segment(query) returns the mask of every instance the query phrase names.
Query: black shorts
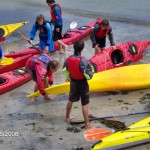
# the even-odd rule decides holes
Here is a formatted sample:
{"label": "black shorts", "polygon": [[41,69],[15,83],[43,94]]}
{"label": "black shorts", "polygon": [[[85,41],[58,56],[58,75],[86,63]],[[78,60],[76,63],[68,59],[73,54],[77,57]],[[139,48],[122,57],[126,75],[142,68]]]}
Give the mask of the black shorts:
{"label": "black shorts", "polygon": [[37,80],[36,71],[34,70],[28,70],[29,73],[32,78],[33,81],[37,82]]}
{"label": "black shorts", "polygon": [[[62,25],[58,25],[60,26],[57,25],[55,27],[54,25],[53,36],[53,41],[56,41],[62,38]],[[56,28],[59,28],[59,32],[56,31]]]}
{"label": "black shorts", "polygon": [[81,97],[81,103],[83,106],[88,104],[89,102],[89,86],[86,80],[84,81],[79,82],[73,81],[70,82],[70,87],[69,100],[72,102],[76,102],[80,100]]}
{"label": "black shorts", "polygon": [[106,45],[106,37],[100,39],[96,37],[96,39],[97,45],[98,43],[100,48],[104,48]]}

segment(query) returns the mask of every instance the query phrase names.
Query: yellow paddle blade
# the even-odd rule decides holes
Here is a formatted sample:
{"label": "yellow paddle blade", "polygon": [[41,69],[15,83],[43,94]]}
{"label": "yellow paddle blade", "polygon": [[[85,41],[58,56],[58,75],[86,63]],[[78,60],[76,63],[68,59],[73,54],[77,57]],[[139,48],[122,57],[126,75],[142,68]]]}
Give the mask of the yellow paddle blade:
{"label": "yellow paddle blade", "polygon": [[19,23],[10,24],[2,25],[0,27],[0,35],[1,37],[5,37],[9,35],[21,27],[28,23],[29,22],[21,22]]}
{"label": "yellow paddle blade", "polygon": [[0,63],[1,66],[5,66],[13,63],[14,61],[14,59],[12,58],[3,58]]}

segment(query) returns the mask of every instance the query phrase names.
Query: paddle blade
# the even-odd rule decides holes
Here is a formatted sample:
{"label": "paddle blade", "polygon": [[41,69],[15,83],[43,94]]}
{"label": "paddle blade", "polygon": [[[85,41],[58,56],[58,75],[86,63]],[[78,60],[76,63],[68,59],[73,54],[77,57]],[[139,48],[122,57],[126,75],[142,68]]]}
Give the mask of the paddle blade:
{"label": "paddle blade", "polygon": [[12,58],[3,58],[0,63],[1,66],[5,66],[13,63],[14,61],[14,59]]}
{"label": "paddle blade", "polygon": [[84,136],[87,141],[99,140],[107,136],[114,131],[110,130],[106,130],[102,128],[95,128],[93,129],[87,130],[84,132]]}
{"label": "paddle blade", "polygon": [[77,26],[77,22],[72,22],[70,25],[70,29],[75,29]]}

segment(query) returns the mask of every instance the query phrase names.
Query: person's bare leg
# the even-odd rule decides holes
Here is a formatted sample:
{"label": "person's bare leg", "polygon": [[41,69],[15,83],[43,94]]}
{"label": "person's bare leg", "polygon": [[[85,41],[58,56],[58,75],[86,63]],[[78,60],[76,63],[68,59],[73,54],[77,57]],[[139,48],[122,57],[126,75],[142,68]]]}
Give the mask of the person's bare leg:
{"label": "person's bare leg", "polygon": [[88,104],[83,106],[82,107],[82,111],[85,123],[85,127],[91,129],[89,128],[94,128],[94,127],[89,121],[88,113],[89,115],[88,110]]}
{"label": "person's bare leg", "polygon": [[[37,84],[35,84],[34,88],[34,92],[37,92],[38,90]],[[36,97],[32,97],[31,102],[34,103],[36,102]]]}
{"label": "person's bare leg", "polygon": [[[67,50],[68,46],[59,40],[57,40],[57,42],[60,46],[60,52],[61,54],[65,52]],[[62,50],[63,50],[63,51],[62,52]]]}
{"label": "person's bare leg", "polygon": [[70,113],[72,108],[73,102],[72,102],[68,100],[68,102],[66,108],[66,122],[69,122],[70,120]]}

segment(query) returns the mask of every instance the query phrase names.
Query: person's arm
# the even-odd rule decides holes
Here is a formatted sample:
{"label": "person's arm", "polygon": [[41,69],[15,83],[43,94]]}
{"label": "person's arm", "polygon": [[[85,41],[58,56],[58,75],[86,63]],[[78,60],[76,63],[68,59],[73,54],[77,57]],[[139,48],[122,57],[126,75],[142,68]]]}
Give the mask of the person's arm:
{"label": "person's arm", "polygon": [[115,44],[112,31],[112,28],[110,26],[110,32],[109,30],[108,36],[110,43],[111,46],[114,46]]}
{"label": "person's arm", "polygon": [[62,22],[62,17],[60,8],[56,6],[54,10],[54,13],[56,17],[56,22],[54,22],[57,26],[57,22],[58,24]]}
{"label": "person's arm", "polygon": [[53,85],[53,81],[54,83],[53,79],[53,75],[51,71],[48,71],[47,75],[48,73],[48,81],[49,85]]}
{"label": "person's arm", "polygon": [[67,65],[65,60],[63,67],[62,72],[63,70],[63,73],[68,81],[71,81],[71,79],[69,71],[67,69]]}
{"label": "person's arm", "polygon": [[35,23],[32,27],[32,28],[30,32],[30,40],[33,41],[35,37],[37,31]]}
{"label": "person's arm", "polygon": [[51,27],[49,23],[46,23],[46,28],[48,36],[47,45],[48,46],[50,46],[50,50],[54,51],[52,50],[54,50],[54,46],[52,36],[52,31]]}
{"label": "person's arm", "polygon": [[100,28],[99,24],[95,24],[95,25],[90,34],[90,38],[92,42],[93,48],[97,45],[97,43],[95,37],[96,32],[98,32]]}
{"label": "person's arm", "polygon": [[87,80],[93,79],[92,78],[94,74],[94,69],[92,65],[91,65],[87,59],[83,58],[80,60],[80,70],[84,75]]}

